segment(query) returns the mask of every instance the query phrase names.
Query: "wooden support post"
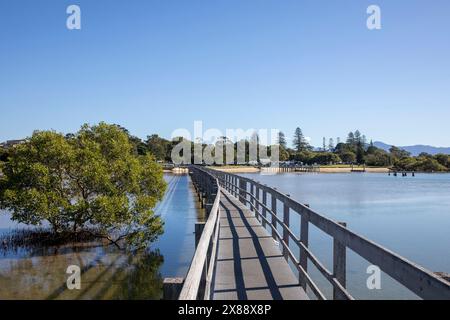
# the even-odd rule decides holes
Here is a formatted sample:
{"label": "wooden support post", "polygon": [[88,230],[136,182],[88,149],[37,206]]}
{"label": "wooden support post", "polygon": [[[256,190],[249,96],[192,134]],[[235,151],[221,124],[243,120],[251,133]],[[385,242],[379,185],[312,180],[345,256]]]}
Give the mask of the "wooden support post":
{"label": "wooden support post", "polygon": [[[309,244],[309,222],[306,214],[302,214],[301,216],[300,235],[300,241],[304,246],[308,248]],[[300,265],[306,273],[308,269],[308,265],[307,261],[308,261],[306,250],[302,247],[300,245]],[[306,280],[303,274],[300,273],[299,275],[300,285],[304,288],[302,289],[306,290],[307,284]]]}
{"label": "wooden support post", "polygon": [[[346,246],[341,243],[335,239],[333,239],[333,275],[339,282],[346,289]],[[333,288],[333,300],[341,300],[346,298],[335,288]],[[347,224],[343,222],[337,222],[345,228]]]}
{"label": "wooden support post", "polygon": [[[286,201],[285,201],[283,205],[284,206],[283,211],[283,222],[285,226],[284,228],[283,226],[283,241],[289,248],[289,234],[287,230],[288,227],[289,229],[290,221],[290,212],[289,207]],[[283,247],[283,254],[286,260],[288,261],[289,255],[288,257],[288,252],[284,246]]]}
{"label": "wooden support post", "polygon": [[206,216],[208,217],[210,212],[213,205],[214,200],[213,195],[213,186],[212,181],[209,177],[206,181],[206,187],[205,204],[205,208]]}
{"label": "wooden support post", "polygon": [[275,240],[276,239],[276,235],[275,231],[277,228],[277,221],[274,216],[278,214],[276,214],[277,208],[277,200],[273,193],[271,193],[271,207],[273,215],[272,213],[271,217],[271,223],[273,227],[272,230],[272,236]]}
{"label": "wooden support post", "polygon": [[180,294],[184,283],[184,279],[182,278],[164,278],[163,283],[163,300],[178,300]]}
{"label": "wooden support post", "polygon": [[[263,205],[264,205],[262,210],[262,214],[265,219],[267,216],[267,212],[266,208],[267,204],[267,193],[265,189],[263,191]],[[266,222],[267,221],[263,220],[262,225],[265,229],[266,227]]]}
{"label": "wooden support post", "polygon": [[205,222],[197,222],[199,223],[195,223],[195,248],[197,248],[199,242],[204,228],[205,226]]}
{"label": "wooden support post", "polygon": [[201,209],[204,209],[205,207],[206,195],[202,190],[201,195]]}
{"label": "wooden support post", "polygon": [[208,217],[210,213],[214,203],[210,200],[205,204],[206,217],[207,215]]}

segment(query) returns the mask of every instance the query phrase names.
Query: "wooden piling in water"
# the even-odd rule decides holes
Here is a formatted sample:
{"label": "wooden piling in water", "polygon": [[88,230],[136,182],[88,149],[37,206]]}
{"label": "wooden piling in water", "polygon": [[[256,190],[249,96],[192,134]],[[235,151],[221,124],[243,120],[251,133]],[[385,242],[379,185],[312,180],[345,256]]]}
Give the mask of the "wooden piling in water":
{"label": "wooden piling in water", "polygon": [[184,283],[184,279],[182,278],[164,278],[163,283],[163,300],[178,300],[181,291]]}

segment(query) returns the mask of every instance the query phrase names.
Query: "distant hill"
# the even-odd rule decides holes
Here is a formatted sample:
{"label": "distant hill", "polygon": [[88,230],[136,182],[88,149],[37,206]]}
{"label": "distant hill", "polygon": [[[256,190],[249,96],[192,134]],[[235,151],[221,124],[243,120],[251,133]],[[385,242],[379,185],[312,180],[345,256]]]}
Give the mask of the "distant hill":
{"label": "distant hill", "polygon": [[[446,154],[450,154],[450,147],[448,148],[441,147],[437,147],[426,145],[414,145],[412,146],[397,146],[397,147],[406,151],[410,152],[412,156],[416,156],[423,152],[433,155],[441,153]],[[374,143],[374,147],[375,146],[388,152],[392,145],[387,144],[383,142],[377,141],[375,142]]]}

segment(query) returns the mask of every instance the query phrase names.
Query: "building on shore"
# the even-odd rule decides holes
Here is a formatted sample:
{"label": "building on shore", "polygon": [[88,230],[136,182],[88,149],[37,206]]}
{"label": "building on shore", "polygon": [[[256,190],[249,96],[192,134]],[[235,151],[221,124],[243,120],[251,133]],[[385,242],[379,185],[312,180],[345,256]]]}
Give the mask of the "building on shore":
{"label": "building on shore", "polygon": [[0,143],[0,147],[6,149],[10,148],[23,143],[27,140],[24,139],[20,139],[22,140],[8,140],[5,142]]}

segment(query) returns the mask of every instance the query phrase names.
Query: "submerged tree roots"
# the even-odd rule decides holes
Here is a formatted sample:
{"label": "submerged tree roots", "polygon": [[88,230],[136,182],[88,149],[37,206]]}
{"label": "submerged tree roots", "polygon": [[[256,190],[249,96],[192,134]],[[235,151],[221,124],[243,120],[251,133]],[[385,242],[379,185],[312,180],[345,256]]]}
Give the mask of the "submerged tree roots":
{"label": "submerged tree roots", "polygon": [[75,243],[100,242],[104,245],[114,244],[118,247],[121,248],[118,244],[113,241],[106,239],[97,229],[87,229],[74,232],[66,232],[56,233],[49,229],[19,229],[4,234],[0,236],[0,251],[6,252],[6,251],[23,249],[32,249],[66,245]]}

